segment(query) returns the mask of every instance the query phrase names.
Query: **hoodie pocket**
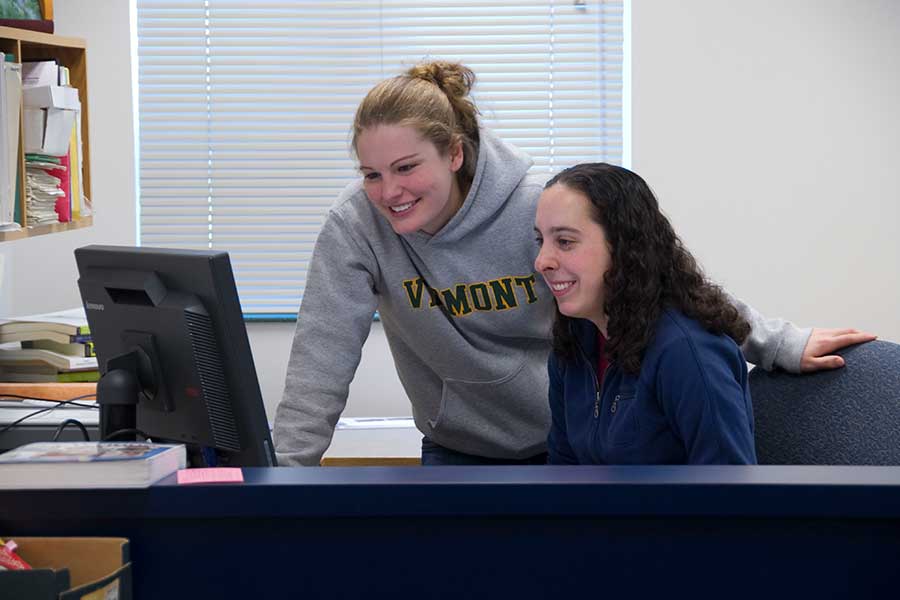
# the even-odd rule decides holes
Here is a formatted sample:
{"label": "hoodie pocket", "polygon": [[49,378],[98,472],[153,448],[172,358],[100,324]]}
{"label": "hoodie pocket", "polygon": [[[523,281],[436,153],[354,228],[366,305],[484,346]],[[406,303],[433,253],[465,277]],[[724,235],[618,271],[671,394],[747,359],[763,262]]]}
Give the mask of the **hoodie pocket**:
{"label": "hoodie pocket", "polygon": [[465,453],[494,458],[526,458],[544,451],[549,427],[548,381],[546,369],[536,361],[526,359],[509,376],[489,382],[475,382],[449,378],[444,380],[440,409],[435,419],[428,421],[432,428],[432,437],[436,442]]}

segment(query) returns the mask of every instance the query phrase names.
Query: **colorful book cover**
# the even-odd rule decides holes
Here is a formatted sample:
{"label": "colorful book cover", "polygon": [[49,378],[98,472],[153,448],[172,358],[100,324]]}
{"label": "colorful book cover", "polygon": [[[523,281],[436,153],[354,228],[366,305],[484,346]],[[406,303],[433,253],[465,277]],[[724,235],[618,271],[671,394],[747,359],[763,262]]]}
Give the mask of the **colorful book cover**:
{"label": "colorful book cover", "polygon": [[147,460],[162,453],[175,446],[140,442],[39,442],[25,445],[0,455],[0,463],[6,464],[26,462],[75,463],[132,460]]}

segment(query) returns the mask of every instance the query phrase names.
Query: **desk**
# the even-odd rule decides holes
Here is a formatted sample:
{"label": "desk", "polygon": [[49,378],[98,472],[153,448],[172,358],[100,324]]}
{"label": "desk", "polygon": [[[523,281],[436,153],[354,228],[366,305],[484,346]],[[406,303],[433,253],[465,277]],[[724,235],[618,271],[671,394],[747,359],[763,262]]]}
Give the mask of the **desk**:
{"label": "desk", "polygon": [[166,598],[582,598],[585,591],[609,598],[835,598],[894,597],[900,587],[900,467],[570,467],[520,466],[516,467],[386,467],[245,469],[245,484],[177,487],[171,478],[145,490],[0,491],[0,533],[12,535],[107,535],[130,537],[134,571],[135,600]]}
{"label": "desk", "polygon": [[0,382],[0,395],[9,394],[28,397],[58,400],[65,400],[80,396],[96,394],[96,383],[12,383]]}
{"label": "desk", "polygon": [[[21,425],[0,435],[0,451],[5,451],[23,444],[38,441],[49,441],[56,431],[58,424],[67,418],[73,418],[83,422],[91,434],[96,437],[98,418],[96,411],[65,406],[36,418],[27,420]],[[5,395],[53,400],[65,400],[95,394],[96,383],[16,383],[0,382],[0,397]],[[21,404],[21,409],[7,410],[0,406],[0,428],[40,407]],[[63,431],[60,437],[60,441],[76,441],[84,439],[82,434],[76,427],[69,427]],[[79,403],[90,404],[94,402],[93,398],[87,398]],[[15,406],[14,402],[3,402],[4,405]]]}
{"label": "desk", "polygon": [[[411,466],[420,464],[421,435],[410,418],[344,418],[340,419],[331,444],[323,458],[323,466]],[[100,418],[95,410],[62,407],[39,418],[30,420],[0,436],[0,451],[4,451],[29,442],[51,440],[58,424],[67,418],[77,419],[85,425],[93,440],[98,437],[97,428]],[[0,383],[0,397],[4,394],[61,400],[94,393],[96,383],[68,383],[30,384]],[[0,406],[0,428],[29,412],[29,407],[23,405],[22,409],[4,413]],[[76,427],[70,427],[63,431],[60,440],[65,441],[82,440],[82,434]],[[81,402],[91,403],[92,399]]]}
{"label": "desk", "polygon": [[322,466],[420,466],[421,445],[422,435],[415,426],[412,418],[357,418],[343,417],[339,419],[330,445],[322,459]]}
{"label": "desk", "polygon": [[[341,418],[335,431],[331,444],[322,460],[323,466],[414,466],[420,464],[421,435],[410,418],[363,419]],[[61,406],[43,414],[34,416],[8,431],[0,433],[0,452],[31,442],[51,440],[59,424],[66,419],[76,419],[86,426],[91,439],[98,439],[99,412],[95,409]],[[51,404],[41,404],[0,401],[0,428]],[[82,433],[76,427],[69,427],[61,434],[60,441],[79,441],[83,439]]]}

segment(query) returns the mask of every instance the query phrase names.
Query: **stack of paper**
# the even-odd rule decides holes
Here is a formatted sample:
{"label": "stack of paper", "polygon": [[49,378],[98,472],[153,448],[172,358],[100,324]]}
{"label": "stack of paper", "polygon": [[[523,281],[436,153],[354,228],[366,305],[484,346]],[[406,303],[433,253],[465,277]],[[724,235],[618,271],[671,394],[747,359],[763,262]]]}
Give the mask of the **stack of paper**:
{"label": "stack of paper", "polygon": [[0,363],[1,367],[36,365],[49,365],[62,372],[85,370],[96,370],[98,366],[96,357],[72,356],[59,353],[51,350],[22,348],[21,343],[12,343],[8,344],[0,344]]}
{"label": "stack of paper", "polygon": [[60,68],[55,60],[46,60],[44,61],[33,61],[25,62],[22,68],[22,80],[24,87],[38,87],[59,84],[59,74]]}
{"label": "stack of paper", "polygon": [[61,188],[63,182],[60,178],[50,174],[48,170],[64,169],[58,158],[38,155],[26,155],[26,210],[28,223],[35,224],[60,221],[59,215],[56,210],[57,202],[60,198],[65,198],[66,194]]}
{"label": "stack of paper", "polygon": [[100,375],[91,336],[83,309],[78,309],[6,320],[0,319],[0,381],[15,382],[83,382],[97,381]]}

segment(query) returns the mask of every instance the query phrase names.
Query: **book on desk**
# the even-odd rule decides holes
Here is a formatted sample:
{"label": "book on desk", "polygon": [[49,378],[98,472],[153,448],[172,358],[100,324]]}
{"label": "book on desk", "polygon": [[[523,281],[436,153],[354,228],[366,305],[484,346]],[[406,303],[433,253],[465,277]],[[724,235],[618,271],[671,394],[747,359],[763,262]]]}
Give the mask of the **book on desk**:
{"label": "book on desk", "polygon": [[186,448],[179,444],[157,444],[141,442],[39,442],[22,446],[0,455],[0,489],[39,489],[147,487],[178,470],[186,467]]}

